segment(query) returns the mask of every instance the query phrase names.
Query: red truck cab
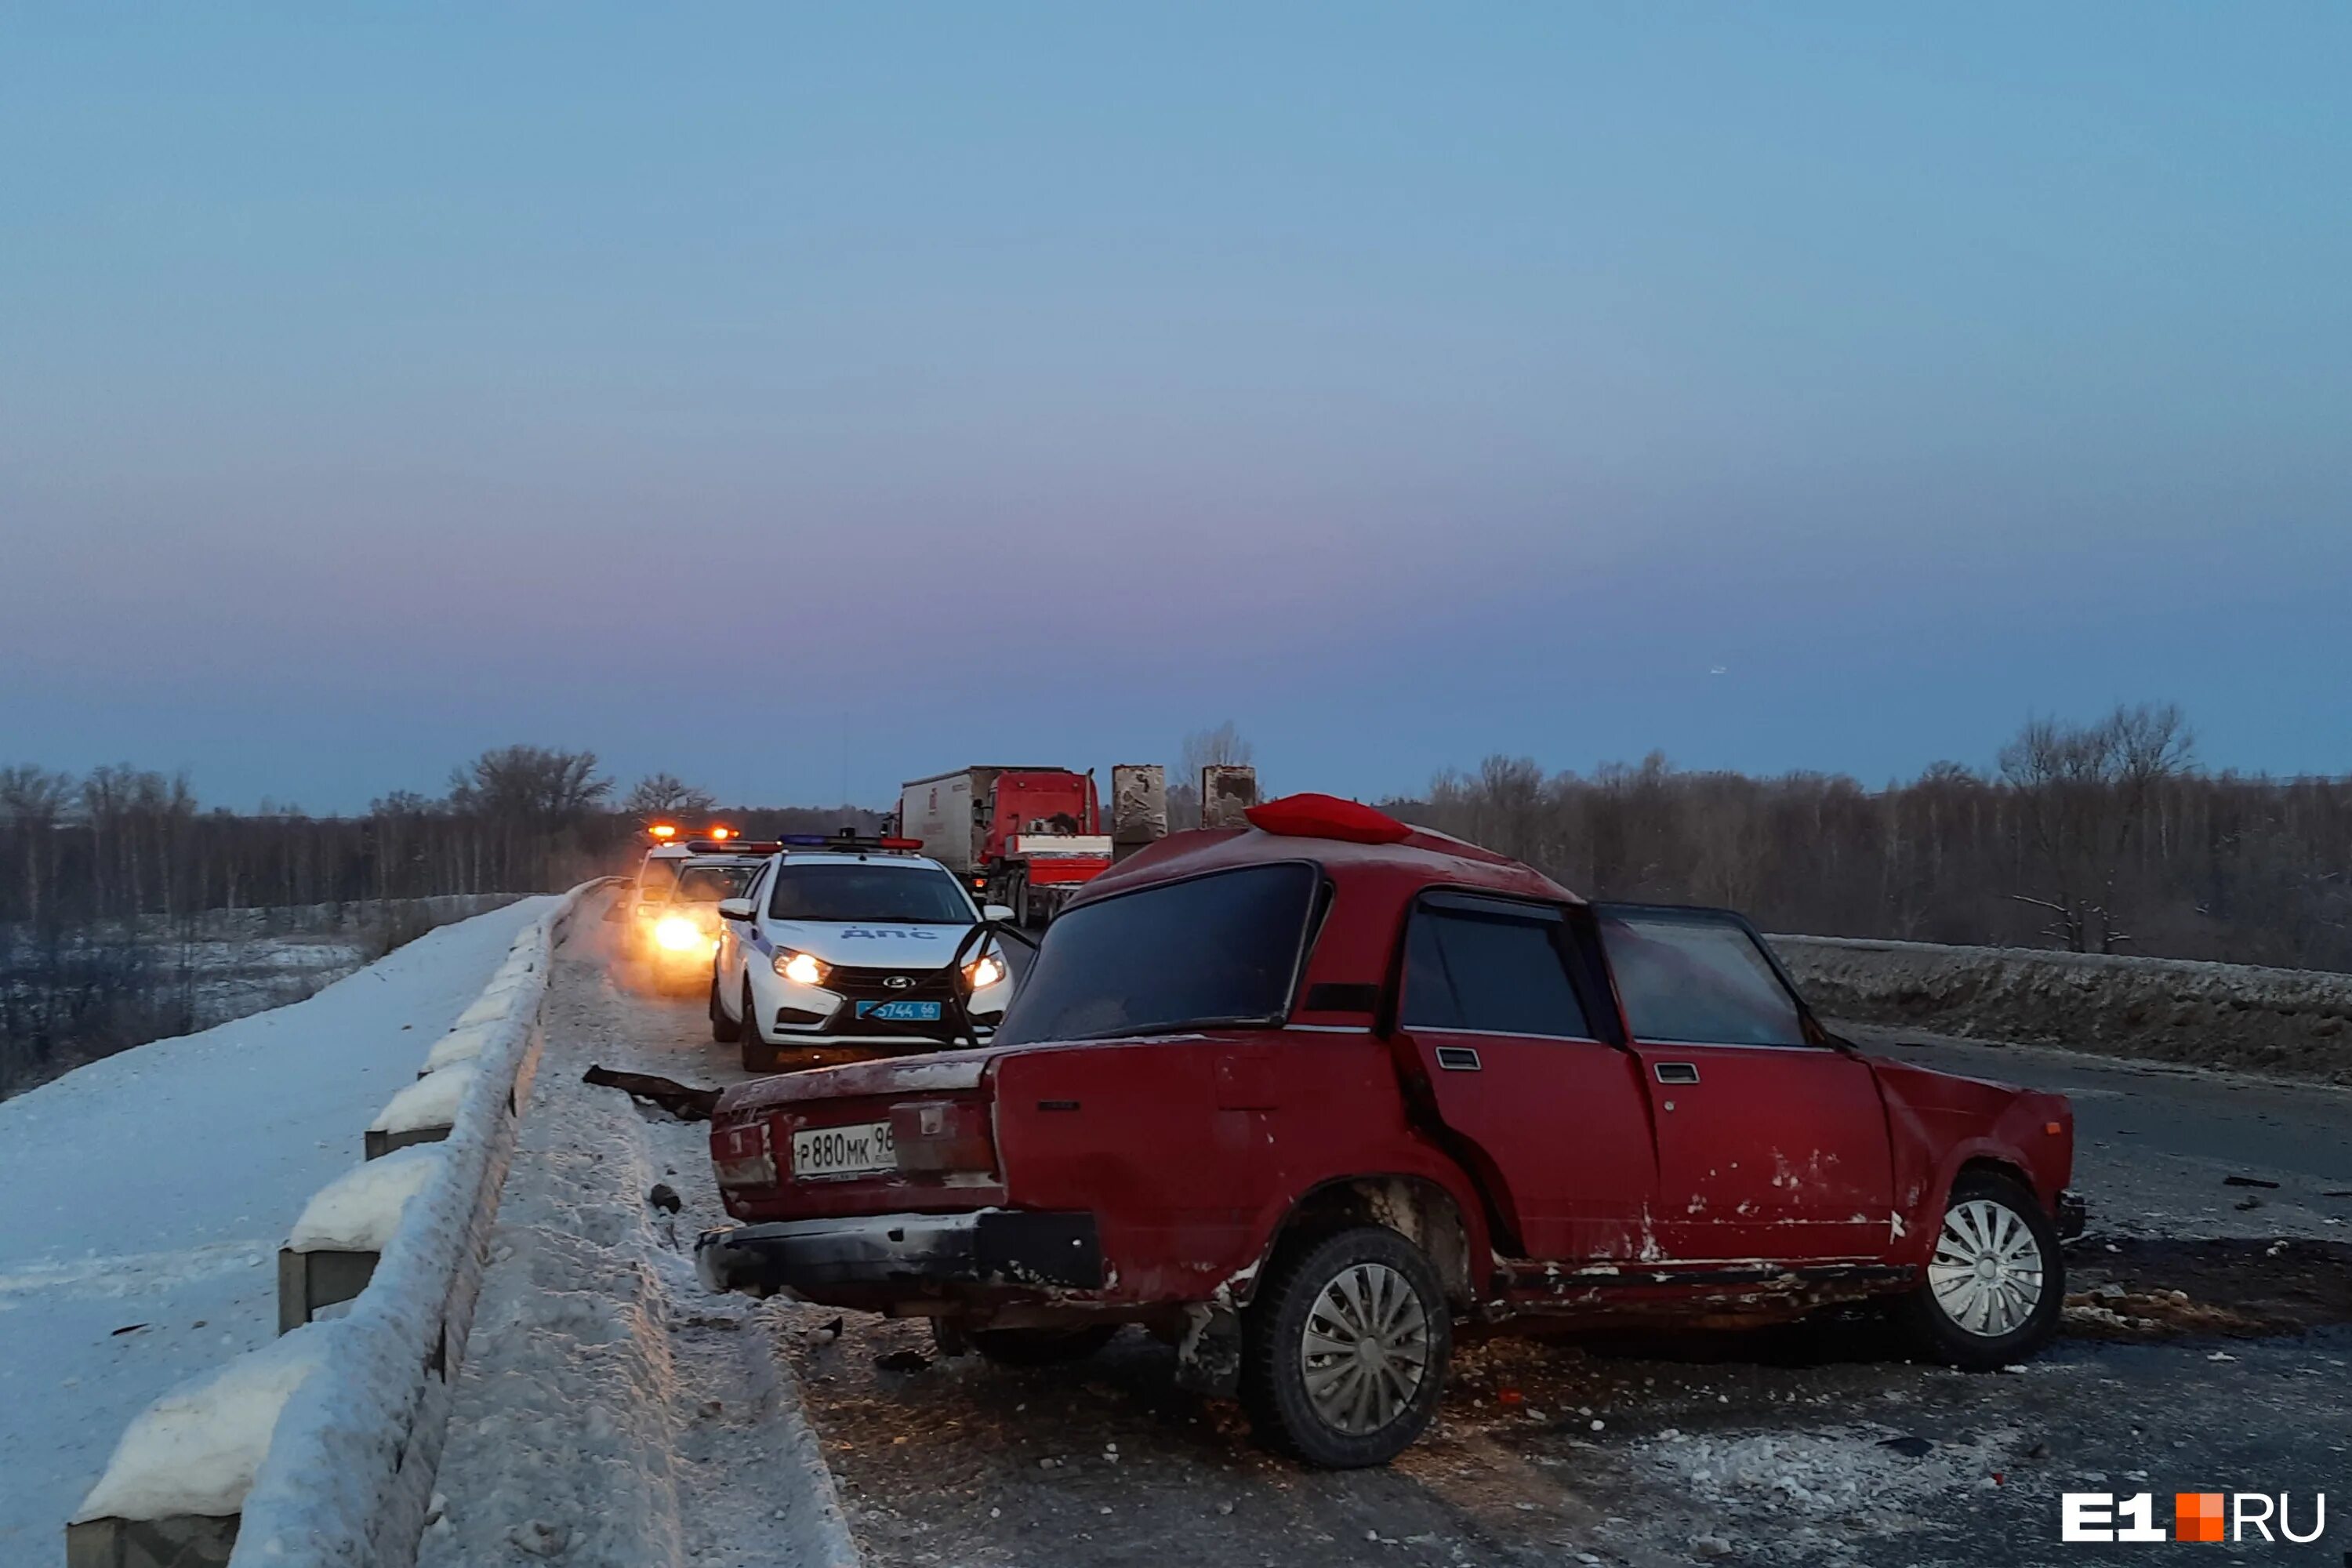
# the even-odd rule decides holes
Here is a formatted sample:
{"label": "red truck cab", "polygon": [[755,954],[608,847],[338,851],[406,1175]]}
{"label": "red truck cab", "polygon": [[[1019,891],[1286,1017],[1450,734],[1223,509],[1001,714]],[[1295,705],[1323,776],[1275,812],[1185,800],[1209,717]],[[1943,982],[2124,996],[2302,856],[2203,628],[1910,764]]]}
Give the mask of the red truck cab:
{"label": "red truck cab", "polygon": [[1867,1058],[1822,1027],[1748,922],[1726,910],[1589,904],[1523,864],[1349,803],[1306,795],[1253,808],[1251,828],[1175,835],[1094,880],[1046,933],[1032,971],[988,1048],[772,1078],[727,1090],[712,1121],[715,1174],[734,1226],[707,1234],[697,1251],[706,1282],[935,1321],[943,1344],[1021,1359],[1086,1352],[1131,1321],[1174,1339],[1188,1384],[1240,1395],[1270,1441],[1319,1465],[1381,1463],[1414,1439],[1434,1409],[1456,1321],[1499,1328],[1684,1321],[1758,1322],[1872,1296],[1889,1297],[1930,1352],[1964,1366],[1994,1367],[2031,1352],[2053,1332],[2063,1293],[2062,1231],[2081,1222],[2069,1195],[2073,1114],[2064,1100]]}

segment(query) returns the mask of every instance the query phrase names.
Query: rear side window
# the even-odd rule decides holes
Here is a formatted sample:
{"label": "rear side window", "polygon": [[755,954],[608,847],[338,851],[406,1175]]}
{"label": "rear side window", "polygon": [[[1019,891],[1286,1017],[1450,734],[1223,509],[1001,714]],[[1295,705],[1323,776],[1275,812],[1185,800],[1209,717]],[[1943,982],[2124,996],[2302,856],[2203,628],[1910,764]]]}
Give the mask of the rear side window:
{"label": "rear side window", "polygon": [[994,1040],[1000,1044],[1094,1038],[1234,1024],[1277,1022],[1286,1015],[1320,876],[1309,864],[1257,866],[1172,882],[1079,906],[1055,919]]}
{"label": "rear side window", "polygon": [[1522,913],[1496,905],[1475,907],[1424,906],[1414,912],[1409,930],[1401,1021],[1406,1027],[1591,1038],[1585,1012],[1571,983],[1561,952],[1562,921],[1533,908]]}
{"label": "rear side window", "polygon": [[1603,942],[1633,1034],[1643,1042],[1790,1046],[1808,1045],[1796,1003],[1743,924],[1707,911],[1602,910],[1600,916]]}

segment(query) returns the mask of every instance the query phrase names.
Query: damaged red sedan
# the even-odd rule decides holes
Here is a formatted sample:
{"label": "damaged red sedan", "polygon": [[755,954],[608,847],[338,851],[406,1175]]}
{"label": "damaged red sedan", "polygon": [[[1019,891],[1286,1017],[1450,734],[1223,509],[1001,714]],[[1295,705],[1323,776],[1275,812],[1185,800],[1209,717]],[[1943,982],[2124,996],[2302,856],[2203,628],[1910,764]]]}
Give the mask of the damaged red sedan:
{"label": "damaged red sedan", "polygon": [[1754,1323],[1884,1297],[1929,1354],[1971,1369],[2012,1363],[2049,1339],[2063,1296],[2060,1237],[2080,1231],[2067,1100],[1869,1058],[1823,1029],[1748,923],[1722,910],[1590,904],[1519,862],[1328,796],[1295,796],[1255,808],[1252,828],[1175,835],[1099,878],[1048,931],[1027,981],[987,1048],[771,1078],[728,1090],[712,1121],[715,1172],[734,1226],[704,1236],[697,1255],[707,1283],[933,1321],[942,1346],[1025,1361],[1086,1353],[1130,1321],[1174,1341],[1187,1385],[1241,1396],[1264,1438],[1318,1466],[1381,1464],[1420,1435],[1439,1397],[1456,1325],[1485,1331],[1643,1322]]}

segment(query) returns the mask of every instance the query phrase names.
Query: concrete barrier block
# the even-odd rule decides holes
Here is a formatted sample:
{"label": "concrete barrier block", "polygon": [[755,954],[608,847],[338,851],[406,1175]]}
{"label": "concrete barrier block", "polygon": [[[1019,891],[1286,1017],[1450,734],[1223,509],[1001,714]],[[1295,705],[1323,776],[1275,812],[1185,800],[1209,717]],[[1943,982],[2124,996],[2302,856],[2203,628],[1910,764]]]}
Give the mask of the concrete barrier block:
{"label": "concrete barrier block", "polygon": [[278,1255],[278,1331],[281,1335],[311,1321],[320,1310],[356,1299],[372,1279],[381,1254],[373,1251],[325,1249],[299,1251],[285,1247]]}
{"label": "concrete barrier block", "polygon": [[134,1521],[110,1517],[68,1524],[67,1531],[67,1568],[226,1568],[237,1535],[238,1517],[182,1516],[154,1521]]}
{"label": "concrete barrier block", "polygon": [[370,1129],[363,1133],[363,1154],[365,1159],[373,1161],[396,1150],[420,1144],[446,1141],[452,1130],[447,1126],[406,1129],[397,1132]]}

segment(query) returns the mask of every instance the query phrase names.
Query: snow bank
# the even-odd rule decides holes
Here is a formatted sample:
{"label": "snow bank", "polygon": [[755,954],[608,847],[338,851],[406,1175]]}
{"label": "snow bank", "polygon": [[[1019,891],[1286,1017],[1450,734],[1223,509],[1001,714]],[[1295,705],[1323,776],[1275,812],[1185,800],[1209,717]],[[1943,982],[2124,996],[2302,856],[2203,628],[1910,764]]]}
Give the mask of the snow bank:
{"label": "snow bank", "polygon": [[395,1232],[407,1205],[441,1169],[443,1151],[436,1145],[419,1145],[395,1151],[350,1171],[313,1196],[296,1221],[286,1244],[293,1251],[335,1250],[381,1252]]}
{"label": "snow bank", "polygon": [[289,1399],[247,1499],[232,1564],[236,1568],[405,1564],[415,1557],[446,1432],[455,1370],[467,1339],[492,1223],[516,1135],[515,1110],[541,1046],[540,1016],[553,948],[592,883],[572,890],[553,910],[525,927],[491,985],[458,1018],[459,1026],[488,1026],[483,1046],[464,1070],[450,1136],[440,1144],[400,1152],[373,1163],[421,1154],[431,1172],[404,1205],[367,1288],[338,1322],[332,1352]]}
{"label": "snow bank", "polygon": [[367,1129],[370,1132],[393,1133],[453,1126],[462,1097],[478,1074],[474,1062],[469,1059],[449,1064],[428,1073],[395,1094]]}
{"label": "snow bank", "polygon": [[2235,1068],[2352,1083],[2352,974],[2126,956],[1801,936],[1772,936],[1769,940],[1812,1005],[1827,1016],[1969,1037],[2046,1044],[2104,1054]]}
{"label": "snow bank", "polygon": [[502,1021],[517,1008],[518,999],[530,996],[543,989],[543,984],[535,984],[528,973],[504,975],[494,981],[477,1001],[461,1013],[457,1022],[457,1027]]}
{"label": "snow bank", "polygon": [[239,1513],[285,1403],[319,1369],[331,1341],[331,1324],[308,1324],[169,1392],[131,1422],[124,1432],[101,1478],[74,1515],[72,1523],[107,1518],[152,1520],[182,1515],[223,1518]]}
{"label": "snow bank", "polygon": [[499,1026],[486,1023],[469,1025],[455,1028],[436,1041],[425,1058],[421,1076],[430,1074],[453,1064],[475,1058],[496,1039],[499,1030]]}

